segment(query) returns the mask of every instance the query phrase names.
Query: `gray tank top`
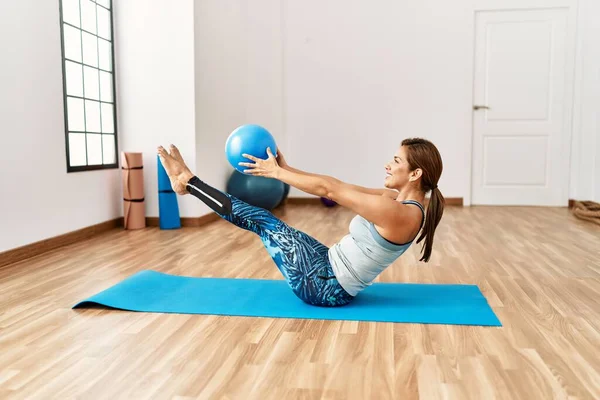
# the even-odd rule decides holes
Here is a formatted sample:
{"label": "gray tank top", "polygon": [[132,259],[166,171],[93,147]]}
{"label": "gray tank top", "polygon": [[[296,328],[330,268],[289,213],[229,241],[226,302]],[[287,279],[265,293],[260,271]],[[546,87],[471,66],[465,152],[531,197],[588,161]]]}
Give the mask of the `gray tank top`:
{"label": "gray tank top", "polygon": [[[407,250],[415,239],[403,244],[392,243],[380,235],[373,224],[357,214],[352,220],[349,227],[349,233],[328,250],[328,254],[332,269],[339,283],[350,295],[354,296],[371,284],[374,279]],[[403,204],[415,204],[421,209],[423,216],[421,224],[422,229],[425,218],[425,210],[421,204],[413,200],[405,200]]]}

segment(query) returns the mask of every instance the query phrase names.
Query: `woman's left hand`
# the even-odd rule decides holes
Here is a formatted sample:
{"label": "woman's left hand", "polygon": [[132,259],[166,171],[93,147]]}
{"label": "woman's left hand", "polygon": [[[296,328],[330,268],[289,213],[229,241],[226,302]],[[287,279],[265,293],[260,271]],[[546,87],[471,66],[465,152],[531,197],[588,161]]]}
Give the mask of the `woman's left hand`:
{"label": "woman's left hand", "polygon": [[261,176],[271,178],[276,178],[278,171],[280,168],[275,157],[272,153],[268,146],[267,149],[268,159],[261,159],[248,154],[242,154],[242,156],[251,160],[255,162],[253,163],[240,162],[238,165],[248,167],[248,169],[244,170],[244,173],[251,175],[257,176]]}

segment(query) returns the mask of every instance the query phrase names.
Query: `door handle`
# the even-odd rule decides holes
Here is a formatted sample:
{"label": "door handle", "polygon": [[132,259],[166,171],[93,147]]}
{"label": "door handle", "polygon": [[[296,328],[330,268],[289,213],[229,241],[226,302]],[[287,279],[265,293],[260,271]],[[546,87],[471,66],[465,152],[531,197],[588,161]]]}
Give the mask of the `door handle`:
{"label": "door handle", "polygon": [[490,109],[490,107],[483,105],[474,105],[473,108],[473,110],[486,109]]}

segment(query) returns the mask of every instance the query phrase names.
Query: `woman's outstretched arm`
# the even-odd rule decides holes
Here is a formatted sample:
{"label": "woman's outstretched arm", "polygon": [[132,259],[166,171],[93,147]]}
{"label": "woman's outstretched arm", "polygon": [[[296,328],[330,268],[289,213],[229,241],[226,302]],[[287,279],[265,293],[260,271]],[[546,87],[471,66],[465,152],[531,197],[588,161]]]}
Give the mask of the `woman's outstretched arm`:
{"label": "woman's outstretched arm", "polygon": [[301,172],[303,171],[279,168],[273,177],[302,191],[320,197],[326,197],[328,190],[331,186],[342,182],[335,178],[325,175],[309,173]]}
{"label": "woman's outstretched arm", "polygon": [[[398,192],[394,190],[383,188],[372,188],[364,187],[359,185],[351,184],[347,183],[352,189],[366,194],[376,195],[388,197],[394,199],[396,199]],[[290,166],[285,159],[282,153],[278,151],[277,161],[280,167],[285,170],[304,175],[315,177],[325,177],[322,175],[306,172]]]}
{"label": "woman's outstretched arm", "polygon": [[413,219],[412,211],[398,203],[394,197],[378,194],[373,194],[356,189],[356,185],[351,185],[331,176],[315,174],[308,175],[276,167],[273,177],[298,189],[316,196],[328,198],[360,215],[366,219],[385,229],[394,229],[398,226],[410,226],[409,222]]}
{"label": "woman's outstretched arm", "polygon": [[377,194],[366,193],[356,189],[351,185],[331,176],[316,174],[305,174],[282,168],[278,163],[268,148],[267,151],[269,157],[265,160],[249,155],[243,155],[254,163],[239,163],[249,168],[244,173],[276,179],[295,187],[304,192],[321,197],[326,197],[350,209],[379,226],[385,228],[396,226],[410,220],[413,216],[397,202],[388,197]]}

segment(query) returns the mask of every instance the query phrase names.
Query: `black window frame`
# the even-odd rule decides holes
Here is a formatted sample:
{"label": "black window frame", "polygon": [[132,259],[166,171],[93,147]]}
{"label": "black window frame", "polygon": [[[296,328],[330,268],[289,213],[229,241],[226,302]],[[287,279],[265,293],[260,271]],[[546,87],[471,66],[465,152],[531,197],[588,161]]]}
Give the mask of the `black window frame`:
{"label": "black window frame", "polygon": [[[109,0],[109,9],[93,0],[89,0],[97,6],[107,9],[110,13],[110,32],[111,38],[108,40],[98,35],[64,21],[63,14],[63,0],[58,0],[59,6],[62,73],[63,85],[63,100],[65,136],[66,161],[67,173],[113,169],[119,169],[119,148],[118,137],[117,114],[116,70],[115,59],[114,15],[113,1]],[[111,103],[93,99],[89,99],[85,97],[85,82],[82,82],[84,90],[83,97],[67,95],[66,61],[72,62],[93,68],[112,74],[112,96],[113,118],[114,138],[115,162],[111,164],[104,164],[76,166],[70,166],[69,133],[80,133],[86,135],[86,164],[88,159],[87,138],[87,134],[96,134],[101,135],[104,133],[88,132],[86,127],[85,131],[70,131],[68,124],[68,111],[67,102],[69,97],[83,99],[85,105],[85,100],[89,100],[96,101],[100,103],[111,104]],[[67,59],[65,53],[64,28],[65,23],[66,24],[94,36],[98,39],[104,40],[110,42],[111,54],[111,63],[112,71],[107,71],[97,67],[85,64],[83,58],[80,62],[73,60]],[[80,24],[82,24],[81,17],[81,0],[79,0]],[[86,117],[84,107],[84,122]],[[83,42],[82,44],[82,58],[83,56]],[[82,79],[84,79],[83,72]]]}

